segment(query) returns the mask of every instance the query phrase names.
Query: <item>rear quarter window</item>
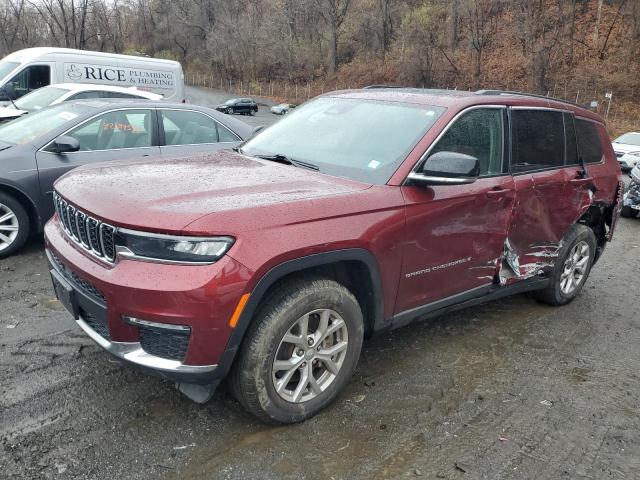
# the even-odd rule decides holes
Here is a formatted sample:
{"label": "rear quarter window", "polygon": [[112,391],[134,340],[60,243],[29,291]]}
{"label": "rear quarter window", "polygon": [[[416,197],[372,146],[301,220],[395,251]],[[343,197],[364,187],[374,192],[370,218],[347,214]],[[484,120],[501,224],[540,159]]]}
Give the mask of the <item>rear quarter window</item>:
{"label": "rear quarter window", "polygon": [[598,129],[595,123],[585,120],[575,119],[575,127],[577,140],[578,152],[579,155],[585,163],[598,163],[602,160],[603,150],[600,140]]}

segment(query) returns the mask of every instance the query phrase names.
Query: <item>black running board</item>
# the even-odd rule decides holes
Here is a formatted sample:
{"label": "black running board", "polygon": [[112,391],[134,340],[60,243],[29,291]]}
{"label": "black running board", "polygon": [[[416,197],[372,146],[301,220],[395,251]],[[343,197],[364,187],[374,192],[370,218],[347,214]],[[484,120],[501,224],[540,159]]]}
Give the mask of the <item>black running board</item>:
{"label": "black running board", "polygon": [[491,284],[479,287],[409,310],[400,313],[394,316],[386,325],[393,329],[406,325],[417,320],[423,320],[441,315],[457,310],[473,306],[490,301],[520,293],[544,289],[549,285],[549,278],[534,277],[530,279],[522,280],[516,283],[505,286],[500,286],[495,284]]}

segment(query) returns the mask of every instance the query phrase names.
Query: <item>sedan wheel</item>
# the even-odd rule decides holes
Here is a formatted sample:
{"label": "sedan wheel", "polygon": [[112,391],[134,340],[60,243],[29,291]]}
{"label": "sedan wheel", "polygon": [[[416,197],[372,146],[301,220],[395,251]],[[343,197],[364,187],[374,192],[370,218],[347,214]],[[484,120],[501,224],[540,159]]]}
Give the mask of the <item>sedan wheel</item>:
{"label": "sedan wheel", "polygon": [[0,258],[4,258],[10,256],[22,247],[26,241],[28,237],[30,229],[30,223],[28,214],[22,204],[13,197],[1,192],[0,193]]}
{"label": "sedan wheel", "polygon": [[15,241],[19,232],[19,222],[16,213],[8,206],[0,203],[0,252],[9,248]]}

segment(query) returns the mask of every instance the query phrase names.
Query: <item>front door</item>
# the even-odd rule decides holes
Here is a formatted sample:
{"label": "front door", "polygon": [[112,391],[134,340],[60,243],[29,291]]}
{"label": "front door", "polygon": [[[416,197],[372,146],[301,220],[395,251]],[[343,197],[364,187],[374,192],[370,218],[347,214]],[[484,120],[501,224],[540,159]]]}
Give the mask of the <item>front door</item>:
{"label": "front door", "polygon": [[418,186],[402,186],[406,207],[406,244],[403,254],[403,263],[396,309],[396,313],[404,312],[460,293],[491,285],[495,277],[499,260],[502,256],[515,197],[513,179],[507,172],[505,161],[504,134],[506,122],[506,108],[484,107],[472,109],[457,118],[430,151],[429,155],[442,151],[456,152],[474,156],[479,159],[481,168],[480,178],[474,184],[424,187]]}
{"label": "front door", "polygon": [[157,135],[155,131],[155,111],[148,109],[132,109],[112,111],[102,114],[70,130],[66,135],[76,138],[80,143],[80,151],[63,154],[58,154],[51,151],[50,145],[46,145],[36,153],[36,157],[38,168],[41,193],[47,210],[43,211],[43,219],[48,219],[53,213],[53,205],[51,197],[55,180],[63,174],[77,166],[93,163],[156,155],[160,155],[160,150],[157,144]]}

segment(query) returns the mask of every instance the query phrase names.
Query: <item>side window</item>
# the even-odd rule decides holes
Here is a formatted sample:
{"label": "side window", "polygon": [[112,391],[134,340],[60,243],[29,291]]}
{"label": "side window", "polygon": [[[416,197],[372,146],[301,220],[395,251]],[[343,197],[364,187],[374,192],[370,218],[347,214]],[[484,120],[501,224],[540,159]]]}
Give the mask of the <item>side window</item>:
{"label": "side window", "polygon": [[565,155],[566,161],[566,165],[574,165],[578,164],[578,155],[576,139],[576,133],[575,129],[574,118],[572,114],[564,113],[565,137],[565,147],[566,151]]}
{"label": "side window", "polygon": [[177,110],[163,110],[161,111],[165,137],[165,145],[188,145],[212,143],[218,143],[218,129],[215,121],[206,115],[197,112]]}
{"label": "side window", "polygon": [[603,152],[597,127],[593,122],[585,120],[575,119],[575,125],[578,147],[578,153],[582,158],[585,163],[598,163],[602,160]]}
{"label": "side window", "polygon": [[106,113],[71,131],[67,135],[74,137],[80,142],[80,151],[102,150],[149,147],[152,145],[152,137],[151,124],[152,112],[148,110],[129,110],[127,111],[116,111]]}
{"label": "side window", "polygon": [[437,143],[429,154],[444,151],[460,153],[478,158],[480,165],[480,175],[483,176],[499,174],[503,172],[503,148],[504,144],[503,135],[503,109],[490,108],[472,110],[461,117],[450,127]]}
{"label": "side window", "polygon": [[234,142],[241,141],[239,137],[224,126],[218,123],[217,126],[219,137],[219,142]]}
{"label": "side window", "polygon": [[514,110],[511,115],[512,145],[512,169],[513,173],[563,166],[565,149],[564,140],[564,129],[562,113],[553,111],[537,110]]}
{"label": "side window", "polygon": [[92,99],[101,98],[101,92],[95,91],[87,91],[83,92],[80,92],[74,95],[67,99],[67,101],[75,100]]}
{"label": "side window", "polygon": [[13,77],[8,83],[13,84],[17,97],[20,97],[32,91],[48,85],[50,84],[50,67],[47,65],[34,65],[27,67]]}
{"label": "side window", "polygon": [[104,98],[110,98],[129,99],[136,99],[140,98],[140,97],[133,95],[118,92],[102,91],[101,93],[101,97]]}

